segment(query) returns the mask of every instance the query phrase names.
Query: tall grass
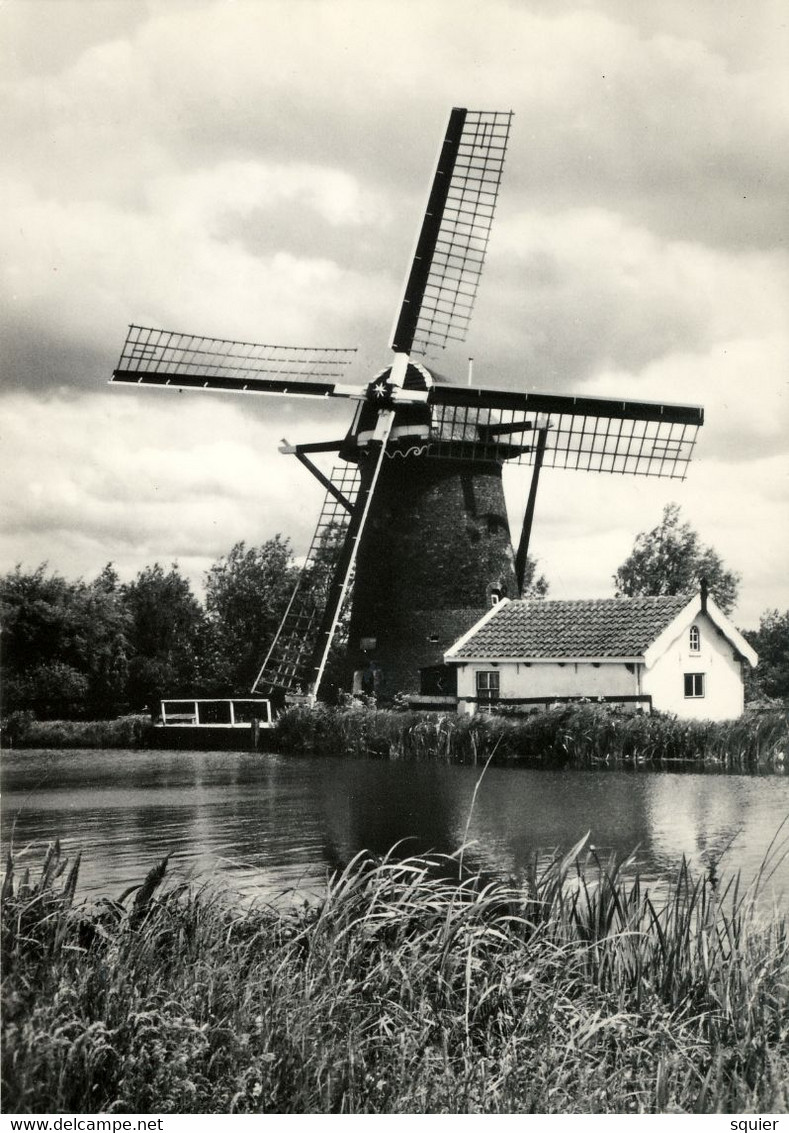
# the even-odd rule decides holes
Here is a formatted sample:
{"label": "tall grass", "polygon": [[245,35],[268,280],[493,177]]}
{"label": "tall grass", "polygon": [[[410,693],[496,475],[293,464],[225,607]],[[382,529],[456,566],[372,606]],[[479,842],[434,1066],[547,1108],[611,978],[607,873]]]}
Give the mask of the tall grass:
{"label": "tall grass", "polygon": [[681,720],[664,714],[641,715],[596,703],[561,705],[527,715],[445,714],[378,710],[362,707],[331,708],[324,706],[292,708],[278,719],[276,739],[281,750],[355,755],[370,754],[390,758],[439,760],[460,763],[484,762],[494,749],[498,761],[524,761],[553,764],[636,763],[703,763],[737,769],[779,766],[789,748],[789,714],[780,709],[747,713],[737,720],[722,722]]}
{"label": "tall grass", "polygon": [[153,725],[150,716],[143,714],[130,715],[111,720],[85,721],[61,720],[38,720],[30,713],[13,713],[3,724],[3,746],[30,748],[139,748],[149,745]]}
{"label": "tall grass", "polygon": [[786,915],[760,921],[753,893],[681,866],[668,894],[659,902],[615,862],[599,862],[584,840],[540,871],[535,867],[517,884],[458,873],[458,857],[396,861],[360,855],[330,880],[321,904],[292,911],[232,908],[207,891],[163,886],[166,862],[153,869],[141,887],[91,908],[75,905],[76,864],[69,871],[57,844],[50,849],[38,880],[17,879],[12,861],[5,876],[2,933],[4,984],[3,1098],[6,1112],[274,1112],[283,1113],[490,1112],[785,1112],[789,1101],[789,935]]}

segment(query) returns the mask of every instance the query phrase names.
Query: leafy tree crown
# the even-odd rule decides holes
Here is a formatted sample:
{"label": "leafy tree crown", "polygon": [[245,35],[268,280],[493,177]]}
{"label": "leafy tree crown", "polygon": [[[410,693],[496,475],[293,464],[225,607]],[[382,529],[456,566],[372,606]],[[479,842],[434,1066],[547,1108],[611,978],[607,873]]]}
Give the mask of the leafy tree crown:
{"label": "leafy tree crown", "polygon": [[729,614],[737,602],[740,575],[726,568],[719,554],[710,546],[702,545],[699,535],[688,522],[681,520],[679,504],[671,503],[664,508],[661,522],[649,532],[642,532],[637,536],[631,553],[613,577],[616,595],[629,597],[691,594],[699,588],[702,579],[706,579],[710,593],[723,611]]}

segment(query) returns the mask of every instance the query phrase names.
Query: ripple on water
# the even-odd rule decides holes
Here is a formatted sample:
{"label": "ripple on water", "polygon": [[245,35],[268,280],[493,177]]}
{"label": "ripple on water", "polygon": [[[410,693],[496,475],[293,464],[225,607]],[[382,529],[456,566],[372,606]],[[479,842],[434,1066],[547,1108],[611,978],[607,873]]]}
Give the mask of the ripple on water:
{"label": "ripple on water", "polygon": [[[158,753],[152,752],[7,752],[3,768],[3,848],[40,847],[57,835],[69,854],[82,850],[81,892],[117,896],[169,852],[175,875],[211,879],[248,897],[319,892],[328,874],[365,848],[381,854],[402,838],[402,853],[452,852],[470,838],[467,861],[491,871],[518,877],[535,857],[544,864],[554,848],[566,850],[588,831],[601,858],[628,855],[638,846],[637,860],[647,881],[657,882],[674,871],[683,854],[701,870],[721,859],[721,871],[742,870],[746,881],[755,876],[773,835],[789,812],[789,780],[783,777],[620,771],[583,771],[488,768],[471,809],[479,768],[209,752]],[[789,895],[789,867],[785,858],[775,874],[774,889]]]}

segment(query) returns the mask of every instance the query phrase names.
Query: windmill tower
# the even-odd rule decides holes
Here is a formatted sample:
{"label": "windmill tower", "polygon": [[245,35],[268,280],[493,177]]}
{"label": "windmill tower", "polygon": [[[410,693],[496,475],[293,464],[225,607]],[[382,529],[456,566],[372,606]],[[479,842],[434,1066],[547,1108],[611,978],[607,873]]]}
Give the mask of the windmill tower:
{"label": "windmill tower", "polygon": [[[510,130],[512,113],[452,109],[392,336],[390,364],[363,387],[341,381],[354,351],[265,346],[131,326],[112,382],[311,398],[347,398],[358,403],[347,436],[330,442],[283,444],[323,485],[327,493],[302,574],[252,691],[317,695],[340,619],[352,589],[348,635],[349,669],[358,672],[368,661],[377,663],[380,692],[416,691],[419,669],[439,663],[446,648],[501,596],[517,596],[522,589],[539,476],[542,466],[683,479],[704,414],[696,407],[444,385],[420,360],[426,351],[465,337],[488,244]],[[504,462],[532,465],[532,481],[517,549],[514,554],[501,483]],[[310,457],[333,452],[338,461],[327,476]]]}

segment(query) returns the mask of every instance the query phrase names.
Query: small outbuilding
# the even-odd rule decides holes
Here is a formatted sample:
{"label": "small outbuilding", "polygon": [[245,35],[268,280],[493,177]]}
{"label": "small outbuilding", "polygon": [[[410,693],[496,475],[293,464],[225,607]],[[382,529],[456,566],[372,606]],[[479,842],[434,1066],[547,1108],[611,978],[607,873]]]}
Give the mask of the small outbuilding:
{"label": "small outbuilding", "polygon": [[458,711],[467,713],[507,705],[524,709],[586,698],[630,706],[637,710],[657,709],[686,718],[719,720],[736,718],[744,711],[744,665],[756,666],[757,654],[707,593],[705,586],[695,595],[564,601],[502,599],[447,651],[444,664],[457,671]]}

